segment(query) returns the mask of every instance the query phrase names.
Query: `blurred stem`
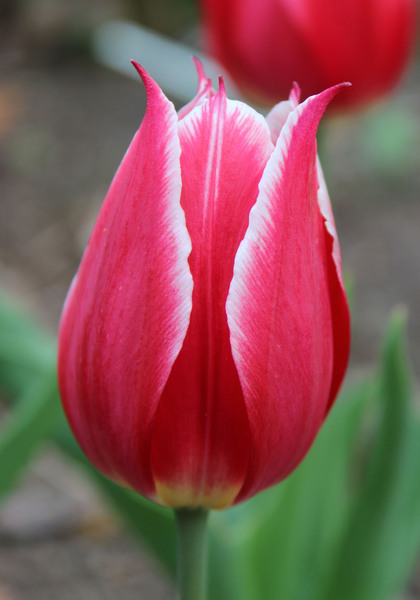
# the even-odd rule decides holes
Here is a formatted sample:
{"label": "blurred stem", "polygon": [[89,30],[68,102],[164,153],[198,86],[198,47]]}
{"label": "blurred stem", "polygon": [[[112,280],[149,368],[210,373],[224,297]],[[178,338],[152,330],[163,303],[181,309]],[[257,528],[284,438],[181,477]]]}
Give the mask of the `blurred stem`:
{"label": "blurred stem", "polygon": [[207,576],[207,525],[208,511],[201,509],[179,509],[175,511],[177,531],[177,550],[178,554],[177,571],[178,595],[179,600],[206,600]]}

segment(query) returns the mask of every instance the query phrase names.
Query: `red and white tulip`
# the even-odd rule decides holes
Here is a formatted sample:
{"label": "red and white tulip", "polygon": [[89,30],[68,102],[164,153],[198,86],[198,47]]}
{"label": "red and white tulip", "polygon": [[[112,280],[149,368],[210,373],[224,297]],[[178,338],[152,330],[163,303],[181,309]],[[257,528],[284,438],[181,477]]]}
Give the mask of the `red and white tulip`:
{"label": "red and white tulip", "polygon": [[341,86],[331,88],[298,104],[298,90],[294,87],[289,100],[274,107],[266,119],[244,103],[227,99],[222,81],[216,93],[199,65],[199,90],[194,100],[177,114],[172,104],[140,65],[136,65],[147,90],[147,113],[127,152],[109,190],[63,310],[59,338],[59,383],[65,411],[77,440],[88,457],[103,473],[161,504],[177,507],[223,508],[246,499],[285,478],[305,456],[335,399],[346,369],[349,349],[349,315],[342,281],[340,251],[330,203],[316,153],[316,131],[323,112]]}

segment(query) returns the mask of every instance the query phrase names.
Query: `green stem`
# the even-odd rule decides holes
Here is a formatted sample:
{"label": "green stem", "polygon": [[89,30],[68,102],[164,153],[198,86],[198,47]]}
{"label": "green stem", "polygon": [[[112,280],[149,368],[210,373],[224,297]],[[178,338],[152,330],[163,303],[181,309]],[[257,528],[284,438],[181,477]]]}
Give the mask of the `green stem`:
{"label": "green stem", "polygon": [[177,570],[178,596],[179,600],[206,600],[207,568],[207,523],[208,511],[201,509],[177,509],[175,513],[177,529],[177,545],[178,557]]}

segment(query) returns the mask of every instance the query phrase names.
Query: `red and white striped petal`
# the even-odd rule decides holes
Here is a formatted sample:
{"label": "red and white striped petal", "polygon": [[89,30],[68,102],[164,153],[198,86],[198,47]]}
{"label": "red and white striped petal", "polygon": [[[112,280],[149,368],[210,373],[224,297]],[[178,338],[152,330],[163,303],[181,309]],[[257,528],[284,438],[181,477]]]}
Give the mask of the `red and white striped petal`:
{"label": "red and white striped petal", "polygon": [[63,313],[60,330],[59,379],[64,406],[73,430],[84,451],[99,469],[115,479],[123,481],[148,497],[155,498],[155,487],[150,468],[150,437],[157,404],[186,334],[190,317],[193,285],[188,263],[191,245],[180,203],[181,188],[180,149],[177,112],[155,83],[139,65],[135,65],[144,81],[147,93],[147,111],[141,126],[134,138],[113,181],[96,224]]}
{"label": "red and white striped petal", "polygon": [[179,120],[183,119],[194,108],[203,104],[217,93],[213,90],[211,79],[206,77],[201,61],[197,57],[193,57],[193,60],[196,67],[198,78],[198,87],[196,95],[190,102],[178,111],[178,116]]}
{"label": "red and white striped petal", "polygon": [[192,251],[189,262],[194,283],[191,321],[183,347],[175,363],[157,411],[152,440],[152,467],[158,493],[166,504],[220,508],[231,503],[242,485],[248,465],[249,449],[249,430],[241,386],[231,353],[225,306],[237,249],[247,229],[250,210],[257,198],[259,181],[273,148],[264,118],[245,104],[227,100],[222,82],[219,92],[202,106],[197,107],[179,122],[181,149],[182,192],[181,203],[186,215],[187,226],[192,242]]}
{"label": "red and white striped petal", "polygon": [[277,140],[284,125],[289,115],[299,104],[300,92],[298,84],[294,83],[289,95],[289,99],[285,101],[282,101],[277,104],[271,109],[266,118],[267,123],[269,127],[273,143],[276,144]]}
{"label": "red and white striped petal", "polygon": [[315,137],[319,121],[326,107],[338,90],[337,86],[307,100],[291,113],[282,129],[275,149],[269,160],[260,184],[259,196],[250,216],[250,224],[236,257],[233,277],[226,306],[231,338],[232,351],[244,395],[251,432],[251,449],[249,467],[244,485],[235,501],[242,500],[286,477],[300,461],[310,446],[324,418],[328,403],[333,373],[333,324],[329,286],[328,262],[324,220],[319,208]]}

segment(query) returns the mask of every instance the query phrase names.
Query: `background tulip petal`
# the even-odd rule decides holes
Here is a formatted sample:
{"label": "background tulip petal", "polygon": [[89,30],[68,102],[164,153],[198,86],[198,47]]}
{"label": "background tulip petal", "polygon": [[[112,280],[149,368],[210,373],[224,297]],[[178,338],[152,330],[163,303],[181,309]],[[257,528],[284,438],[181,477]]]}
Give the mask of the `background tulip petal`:
{"label": "background tulip petal", "polygon": [[232,352],[244,394],[251,431],[251,452],[247,478],[237,500],[242,500],[287,476],[303,457],[310,446],[323,420],[327,409],[333,374],[333,322],[329,282],[328,254],[332,251],[326,242],[324,219],[319,209],[315,135],[319,121],[326,107],[337,91],[339,85],[317,96],[310,98],[291,113],[282,131],[262,177],[258,199],[250,214],[250,224],[236,257],[233,277],[226,306],[231,337]]}
{"label": "background tulip petal", "polygon": [[190,327],[159,404],[154,427],[152,445],[152,468],[161,497],[169,504],[205,506],[219,508],[232,502],[243,482],[248,464],[249,448],[249,429],[242,391],[231,353],[225,306],[236,252],[248,226],[249,212],[257,198],[259,181],[273,148],[265,119],[245,104],[227,100],[222,84],[219,92],[204,105],[196,108],[178,123],[181,146],[182,193],[181,202],[184,209],[193,249],[189,260],[194,282],[193,300]]}
{"label": "background tulip petal", "polygon": [[225,67],[244,93],[267,103],[275,102],[285,97],[294,80],[298,82],[305,98],[341,81],[352,81],[353,87],[337,97],[333,105],[341,107],[366,103],[383,95],[397,83],[413,49],[417,28],[417,0],[258,0],[201,0],[208,48]]}
{"label": "background tulip petal", "polygon": [[[260,0],[257,5],[254,0],[202,0],[202,4],[207,45],[216,58],[223,64],[245,94],[256,97],[261,101],[271,103],[286,97],[294,80],[303,86],[303,93],[306,94],[308,88],[313,93],[322,89],[319,83],[318,66],[313,58],[309,69],[307,58],[311,51],[309,40],[296,24],[295,12],[305,12],[298,10],[302,2]],[[301,75],[302,71],[305,75],[305,82]]]}
{"label": "background tulip petal", "polygon": [[185,225],[185,217],[180,205],[181,184],[179,139],[177,132],[177,113],[155,83],[139,66],[135,65],[142,77],[147,91],[147,108],[145,117],[113,181],[99,216],[73,286],[66,302],[60,329],[59,378],[64,407],[73,430],[84,451],[99,469],[115,479],[123,481],[148,497],[155,498],[154,482],[150,472],[150,434],[157,403],[185,336],[189,321],[192,298],[192,281],[187,260],[192,246]]}

